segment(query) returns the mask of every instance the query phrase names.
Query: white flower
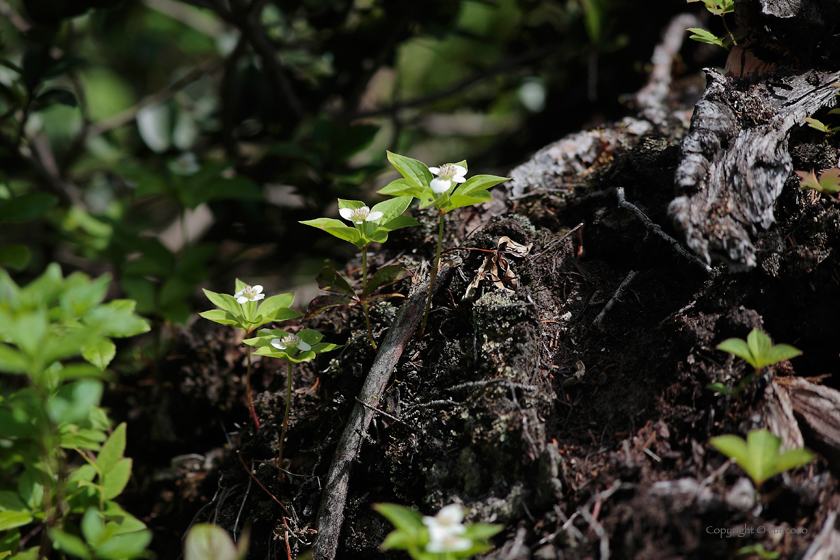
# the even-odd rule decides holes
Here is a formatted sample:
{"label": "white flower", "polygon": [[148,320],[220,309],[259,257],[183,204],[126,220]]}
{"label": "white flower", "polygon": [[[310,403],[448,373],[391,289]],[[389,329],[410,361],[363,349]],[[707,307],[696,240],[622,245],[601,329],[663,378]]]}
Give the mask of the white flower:
{"label": "white flower", "polygon": [[462,166],[451,164],[445,164],[439,168],[430,166],[429,171],[437,176],[439,176],[431,181],[430,186],[435,194],[440,194],[449,190],[452,186],[451,182],[462,183],[466,181],[465,177],[467,170]]}
{"label": "white flower", "polygon": [[360,224],[367,222],[379,220],[383,216],[383,212],[377,211],[371,212],[367,206],[363,206],[355,209],[347,208],[342,208],[338,211],[341,217],[355,224]]}
{"label": "white flower", "polygon": [[173,173],[184,176],[191,176],[198,172],[201,168],[195,155],[191,152],[185,152],[179,156],[176,160],[170,162],[168,166]]}
{"label": "white flower", "polygon": [[451,504],[441,509],[435,517],[423,516],[423,523],[428,529],[430,540],[426,547],[427,552],[454,552],[467,550],[472,547],[472,540],[460,536],[466,532],[466,528],[461,522],[463,518],[463,509],[458,504]]}
{"label": "white flower", "polygon": [[469,539],[452,534],[447,534],[438,539],[433,539],[428,542],[425,548],[427,552],[434,553],[457,552],[469,550],[473,546],[473,542]]}
{"label": "white flower", "polygon": [[263,288],[260,284],[253,286],[247,286],[235,294],[234,295],[238,303],[243,304],[247,303],[249,301],[258,301],[265,298],[265,294],[262,294]]}
{"label": "white flower", "polygon": [[301,340],[297,335],[290,334],[280,339],[274,339],[269,343],[274,347],[282,351],[290,349],[296,348],[304,352],[310,350],[311,346],[307,343]]}

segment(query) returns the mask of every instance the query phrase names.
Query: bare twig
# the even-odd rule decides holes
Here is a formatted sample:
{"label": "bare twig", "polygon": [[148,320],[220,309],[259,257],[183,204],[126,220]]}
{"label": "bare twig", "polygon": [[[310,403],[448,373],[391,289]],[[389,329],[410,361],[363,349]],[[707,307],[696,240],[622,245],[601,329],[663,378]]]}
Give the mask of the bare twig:
{"label": "bare twig", "polygon": [[540,388],[536,386],[513,382],[506,378],[496,378],[494,379],[463,383],[446,388],[447,391],[454,391],[464,389],[480,387],[497,384],[504,384],[511,388],[516,388],[529,391],[536,391]]}
{"label": "bare twig", "polygon": [[645,226],[645,227],[670,244],[674,249],[678,253],[704,269],[708,273],[712,273],[715,271],[701,259],[688,251],[675,239],[664,232],[660,226],[654,222],[637,207],[626,200],[623,187],[617,187],[616,192],[620,207],[631,211]]}
{"label": "bare twig", "polygon": [[394,416],[361,400],[357,397],[354,399],[363,406],[368,409],[376,413],[386,417],[409,428],[413,430],[415,429],[401,419]]}
{"label": "bare twig", "polygon": [[632,281],[638,273],[635,271],[630,271],[626,277],[618,287],[613,295],[595,319],[592,324],[593,327],[600,327],[602,322],[606,315],[619,299],[627,287]]}
{"label": "bare twig", "polygon": [[[381,344],[379,351],[360,392],[359,399],[363,403],[356,403],[337,446],[327,477],[318,513],[317,536],[313,549],[313,558],[317,560],[334,560],[337,549],[339,536],[344,517],[344,510],[348,491],[351,466],[357,459],[364,436],[375,412],[361,404],[378,402],[405,347],[417,327],[423,314],[427,287],[421,286],[418,291],[404,302]],[[445,282],[453,269],[447,268],[442,271],[435,285],[437,291]]]}

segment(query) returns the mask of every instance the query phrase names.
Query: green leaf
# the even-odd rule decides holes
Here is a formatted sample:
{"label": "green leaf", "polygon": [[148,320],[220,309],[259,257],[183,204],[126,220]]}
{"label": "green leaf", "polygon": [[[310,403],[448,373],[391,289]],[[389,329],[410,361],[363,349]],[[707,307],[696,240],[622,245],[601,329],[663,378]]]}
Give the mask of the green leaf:
{"label": "green leaf", "polygon": [[[241,317],[242,313],[241,306],[233,296],[228,294],[219,294],[203,288],[203,291],[209,300],[220,309],[226,311],[235,317]],[[237,286],[237,293],[242,289]]]}
{"label": "green leaf", "polygon": [[705,388],[722,394],[727,395],[733,392],[727,386],[718,382],[716,382],[705,386]]}
{"label": "green leaf", "polygon": [[424,187],[429,185],[433,178],[433,176],[426,165],[419,161],[387,151],[387,158],[400,174],[407,179],[413,182],[418,186]]}
{"label": "green leaf", "polygon": [[146,548],[152,540],[152,532],[148,530],[143,530],[134,532],[119,534],[108,539],[95,548],[95,557],[107,560],[118,560],[143,556]]}
{"label": "green leaf", "polygon": [[0,248],[0,266],[10,268],[19,271],[25,269],[31,258],[31,253],[29,247],[23,244],[8,244]]}
{"label": "green leaf", "polygon": [[403,215],[395,218],[379,226],[377,231],[382,230],[388,232],[407,227],[419,226],[419,223],[414,217]]}
{"label": "green leaf", "polygon": [[[766,357],[772,345],[770,338],[764,333],[755,327],[749,334],[747,338],[747,344],[751,354],[756,362],[760,362],[762,358]],[[762,366],[756,365],[756,368],[758,369]]]}
{"label": "green leaf", "polygon": [[505,526],[498,524],[491,524],[477,523],[475,524],[467,525],[463,537],[472,540],[477,540],[486,539],[495,535],[502,531]]}
{"label": "green leaf", "polygon": [[119,495],[128,483],[130,477],[132,465],[132,460],[128,458],[123,458],[117,462],[109,472],[105,474],[102,481],[103,491],[103,499],[108,500],[112,499]]}
{"label": "green leaf", "polygon": [[99,512],[94,508],[88,508],[83,517],[81,524],[81,530],[85,539],[90,545],[95,546],[99,543],[105,534],[105,525]]}
{"label": "green leaf", "polygon": [[367,284],[364,288],[361,299],[366,300],[370,294],[378,288],[396,283],[412,275],[408,270],[398,265],[391,265],[380,269],[369,279]]}
{"label": "green leaf", "polygon": [[826,133],[830,133],[831,131],[824,123],[814,118],[807,117],[803,119],[810,127],[822,132]]}
{"label": "green leaf", "polygon": [[133,300],[123,299],[115,299],[106,304],[97,306],[84,315],[83,322],[100,330],[107,336],[120,338],[133,336],[150,331],[150,326],[148,322],[134,313],[136,304]]}
{"label": "green leaf", "polygon": [[294,293],[286,293],[278,295],[272,296],[262,301],[258,308],[257,313],[266,317],[273,317],[276,311],[288,309],[293,304],[295,295]]}
{"label": "green leaf", "polygon": [[357,298],[355,292],[348,282],[332,267],[324,267],[316,277],[316,281],[320,289],[326,291],[345,295],[353,299]]}
{"label": "green leaf", "polygon": [[734,355],[743,359],[755,367],[756,367],[755,361],[748,345],[743,339],[732,338],[725,340],[716,346],[717,349]]}
{"label": "green leaf", "polygon": [[111,375],[97,367],[88,363],[72,363],[63,365],[59,372],[59,381],[68,381],[81,378],[91,377],[101,379],[110,379]]}
{"label": "green leaf", "polygon": [[126,441],[126,423],[121,423],[102,446],[100,451],[97,456],[96,464],[102,474],[106,474],[112,471],[122,458],[125,449]]}
{"label": "green leaf", "polygon": [[87,343],[82,348],[82,356],[89,362],[102,370],[108,366],[115,356],[116,352],[116,347],[112,341],[105,337],[101,336],[97,336],[89,339]]}
{"label": "green leaf", "polygon": [[410,205],[413,199],[411,196],[400,196],[386,200],[375,205],[371,210],[371,212],[382,212],[383,216],[377,222],[381,224],[384,224],[402,215]]}
{"label": "green leaf", "polygon": [[800,448],[798,449],[792,449],[785,452],[778,456],[774,470],[778,473],[784,472],[804,465],[814,460],[816,456],[815,454],[805,449]]}
{"label": "green leaf", "polygon": [[332,351],[341,347],[343,345],[339,345],[331,343],[319,343],[312,346],[312,351],[317,354],[319,354],[327,352]]}
{"label": "green leaf", "polygon": [[773,345],[767,353],[765,357],[766,365],[772,365],[782,361],[791,359],[800,355],[802,355],[802,351],[790,345],[784,344]]}
{"label": "green leaf", "polygon": [[28,364],[25,356],[8,345],[0,343],[0,372],[15,374],[19,374],[26,373],[28,369]]}
{"label": "green leaf", "polygon": [[356,299],[338,295],[327,295],[323,296],[318,296],[311,301],[303,318],[304,322],[332,307],[347,305],[354,305],[358,303]]}
{"label": "green leaf", "polygon": [[295,334],[304,342],[310,345],[310,347],[314,346],[322,340],[323,336],[320,332],[310,329],[304,329]]}
{"label": "green leaf", "polygon": [[725,48],[725,47],[721,39],[708,31],[701,28],[689,28],[686,30],[692,33],[689,38],[692,40],[704,43],[716,45]]}
{"label": "green leaf", "polygon": [[16,492],[8,491],[0,491],[0,511],[5,511],[9,510],[14,511],[27,511],[28,509]]}
{"label": "green leaf", "polygon": [[407,531],[411,534],[424,528],[422,521],[422,515],[418,512],[401,505],[389,503],[377,503],[371,507],[389,520],[395,528],[405,531]]}
{"label": "green leaf", "polygon": [[36,193],[29,193],[6,200],[0,200],[0,222],[23,222],[33,220],[45,214],[57,204],[57,197],[48,194],[34,192]]}
{"label": "green leaf", "polygon": [[9,510],[0,512],[0,531],[3,531],[26,525],[33,521],[33,517],[29,511],[14,511]]}
{"label": "green leaf", "polygon": [[210,311],[200,312],[199,315],[204,318],[219,324],[225,325],[238,326],[240,325],[239,321],[226,311],[219,309],[215,309]]}
{"label": "green leaf", "polygon": [[236,547],[227,532],[220,527],[205,523],[200,523],[193,526],[188,533],[185,541],[184,560],[206,560],[210,559],[219,560],[237,560],[237,552]]}
{"label": "green leaf", "polygon": [[455,189],[452,195],[466,195],[480,191],[486,190],[510,179],[506,177],[501,177],[489,175],[477,175],[467,180]]}
{"label": "green leaf", "polygon": [[747,448],[747,442],[738,436],[732,435],[723,435],[711,439],[710,444],[723,454],[735,460],[736,463],[746,470],[745,465],[749,464],[749,456]]}
{"label": "green leaf", "polygon": [[[367,206],[363,201],[343,199],[339,198],[338,201],[338,208],[341,209],[347,208],[350,209],[354,209],[361,208]],[[338,222],[344,225],[346,225],[342,222]]]}
{"label": "green leaf", "polygon": [[477,190],[466,195],[460,194],[453,194],[447,203],[443,204],[443,210],[447,212],[460,207],[470,206],[487,202],[492,200],[492,194],[484,190]]}
{"label": "green leaf", "polygon": [[93,408],[99,404],[103,389],[102,382],[92,379],[83,379],[62,386],[55,395],[47,402],[46,411],[51,420],[58,425],[69,423],[78,423],[87,418]]}
{"label": "green leaf", "polygon": [[73,556],[85,559],[90,559],[91,555],[89,549],[81,539],[62,530],[58,529],[49,529],[49,535],[57,549]]}
{"label": "green leaf", "polygon": [[426,191],[432,192],[430,188],[417,185],[413,180],[403,178],[393,181],[377,192],[380,194],[394,196],[408,196],[414,198],[421,198]]}
{"label": "green leaf", "polygon": [[318,218],[313,220],[301,221],[299,223],[316,227],[338,238],[355,244],[361,240],[361,233],[354,227],[350,227],[337,220],[329,218]]}
{"label": "green leaf", "polygon": [[388,534],[382,543],[380,547],[381,550],[392,550],[407,549],[418,544],[416,537],[400,530],[395,530]]}
{"label": "green leaf", "polygon": [[803,449],[790,450],[780,455],[779,451],[781,440],[766,429],[750,431],[746,441],[737,436],[729,435],[713,438],[709,441],[713,446],[726,455],[734,459],[739,466],[751,477],[757,487],[769,478],[785,471],[802,465],[813,460],[814,455],[808,451]]}

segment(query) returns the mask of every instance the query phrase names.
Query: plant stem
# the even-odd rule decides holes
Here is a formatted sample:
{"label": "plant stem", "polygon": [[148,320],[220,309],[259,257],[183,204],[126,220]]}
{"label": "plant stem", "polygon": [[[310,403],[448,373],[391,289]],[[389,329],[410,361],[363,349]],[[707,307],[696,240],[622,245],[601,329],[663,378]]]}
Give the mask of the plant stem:
{"label": "plant stem", "polygon": [[430,273],[430,278],[429,291],[424,316],[419,331],[419,336],[422,336],[427,322],[430,310],[434,286],[439,266],[444,226],[445,213],[439,210],[439,224],[438,241],[435,260]]}
{"label": "plant stem", "polygon": [[721,18],[725,29],[729,35],[732,41],[733,45],[733,46],[737,46],[738,44],[733,34],[727,25],[725,17],[721,14]]}
{"label": "plant stem", "polygon": [[292,366],[291,362],[287,362],[287,387],[286,404],[282,429],[279,443],[278,462],[278,468],[281,469],[278,478],[282,481],[284,472],[282,470],[283,458],[284,442],[287,431],[289,419],[291,401],[292,385]]}
{"label": "plant stem", "polygon": [[250,385],[251,367],[251,348],[249,345],[247,348],[247,362],[246,385],[246,390],[248,401],[249,406],[256,429],[259,430],[260,428],[260,424],[256,414],[254,405],[251,393]]}
{"label": "plant stem", "polygon": [[[362,301],[362,305],[367,329],[368,335],[372,347],[376,352],[377,348],[372,332],[367,302],[363,295]],[[367,286],[367,245],[362,250],[362,265],[363,279],[362,290],[364,291]]]}

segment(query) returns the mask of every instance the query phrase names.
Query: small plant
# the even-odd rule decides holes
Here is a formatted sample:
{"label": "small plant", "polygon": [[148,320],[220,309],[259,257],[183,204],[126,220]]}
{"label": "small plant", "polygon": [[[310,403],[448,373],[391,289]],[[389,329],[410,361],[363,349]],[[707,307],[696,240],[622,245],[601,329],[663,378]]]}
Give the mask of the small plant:
{"label": "small plant", "polygon": [[[724,15],[734,12],[734,0],[687,0],[689,3],[702,1],[709,12],[720,17],[727,32],[732,45],[737,45],[737,41],[727,25]],[[727,39],[718,37],[708,31],[701,28],[688,28],[687,30],[693,33],[689,38],[696,41],[716,45],[728,49]]]}
{"label": "small plant", "polygon": [[467,168],[466,161],[429,168],[422,162],[389,152],[386,157],[404,178],[393,181],[378,193],[394,196],[411,196],[419,199],[421,209],[433,206],[438,212],[439,223],[438,238],[435,260],[431,269],[429,291],[424,315],[419,331],[422,336],[428,319],[434,285],[439,267],[445,215],[456,208],[479,204],[493,200],[488,189],[509,179],[507,178],[488,175],[478,175],[466,180]]}
{"label": "small plant", "polygon": [[325,267],[317,277],[320,288],[334,295],[316,297],[310,303],[305,318],[309,319],[331,307],[346,305],[361,305],[364,315],[370,344],[375,350],[377,347],[372,333],[368,307],[370,303],[376,299],[401,296],[399,294],[371,295],[377,288],[392,284],[408,276],[410,272],[397,265],[382,267],[368,282],[367,249],[372,242],[383,243],[387,241],[389,232],[399,229],[419,225],[413,217],[402,215],[413,199],[409,196],[394,198],[375,205],[371,210],[361,201],[339,199],[339,213],[343,218],[351,223],[352,228],[337,219],[321,218],[299,222],[323,230],[338,238],[354,244],[361,250],[362,262],[362,292],[358,295],[333,267]]}
{"label": "small plant", "polygon": [[[817,119],[809,117],[802,119],[807,123],[809,127],[824,133],[829,137],[835,134],[840,131],[840,127],[830,127],[821,121]],[[828,112],[831,114],[834,113],[840,113],[840,110],[834,109]]]}
{"label": "small plant", "polygon": [[486,539],[501,531],[503,526],[482,523],[463,525],[463,508],[456,503],[443,507],[435,517],[425,516],[409,508],[397,504],[381,503],[373,506],[375,510],[384,516],[394,525],[395,529],[386,537],[381,546],[382,550],[399,549],[406,550],[414,560],[452,560],[470,557],[493,549]]}
{"label": "small plant", "polygon": [[149,324],[134,313],[134,301],[116,300],[102,304],[111,281],[108,274],[94,280],[78,272],[64,278],[58,265],[51,264],[40,278],[21,288],[0,268],[0,381],[0,463],[5,471],[0,487],[0,529],[6,532],[0,540],[0,556],[30,559],[54,557],[53,549],[77,558],[134,558],[144,555],[152,536],[143,523],[120,508],[113,500],[123,491],[131,476],[132,460],[123,456],[126,443],[126,424],[121,424],[109,435],[110,420],[99,404],[104,389],[102,379],[111,376],[105,369],[115,357],[116,349],[111,337],[127,337],[149,331]]}
{"label": "small plant", "polygon": [[[220,294],[204,289],[204,293],[212,303],[219,308],[199,313],[204,318],[219,324],[233,326],[242,330],[247,334],[251,334],[257,328],[271,322],[279,322],[294,318],[300,317],[300,314],[289,308],[294,300],[294,293],[287,293],[278,295],[265,299],[262,286],[258,285],[250,286],[236,278],[235,285],[236,292],[233,296],[226,294]],[[260,425],[254,406],[250,388],[251,364],[251,347],[247,346],[247,355],[246,393],[249,407],[256,429],[259,430]],[[264,299],[261,305],[256,303]]]}
{"label": "small plant", "polygon": [[749,334],[746,341],[735,338],[728,339],[719,344],[716,348],[734,355],[743,359],[753,366],[754,371],[743,378],[735,388],[731,389],[721,383],[711,383],[707,388],[723,394],[740,394],[763,368],[794,357],[801,355],[801,351],[794,347],[786,344],[773,345],[771,339],[763,332],[754,328]]}
{"label": "small plant", "polygon": [[240,536],[238,543],[235,543],[223,528],[209,523],[202,523],[192,526],[187,534],[184,545],[184,560],[244,560],[247,555],[249,540],[247,527]]}
{"label": "small plant", "polygon": [[736,435],[724,435],[710,439],[710,444],[723,454],[733,459],[750,477],[758,489],[767,479],[786,471],[807,464],[815,458],[814,454],[804,448],[792,449],[779,454],[781,440],[766,429],[750,431],[746,441]]}
{"label": "small plant", "polygon": [[278,464],[281,480],[283,476],[282,466],[284,442],[288,426],[291,402],[292,386],[292,364],[311,361],[318,354],[338,349],[339,345],[320,342],[324,335],[314,330],[306,329],[295,334],[291,334],[281,329],[263,329],[257,332],[258,336],[244,341],[250,348],[255,346],[257,355],[281,359],[287,362],[287,386],[286,403],[282,430],[279,443]]}
{"label": "small plant", "polygon": [[824,194],[831,195],[837,194],[840,190],[840,168],[833,168],[821,172],[818,179],[813,170],[810,173],[802,171],[794,171],[802,179],[799,186],[804,189],[811,189]]}
{"label": "small plant", "polygon": [[755,544],[753,545],[749,545],[741,548],[735,553],[739,556],[756,555],[762,560],[775,560],[780,557],[780,553],[775,551],[769,551],[761,544]]}

